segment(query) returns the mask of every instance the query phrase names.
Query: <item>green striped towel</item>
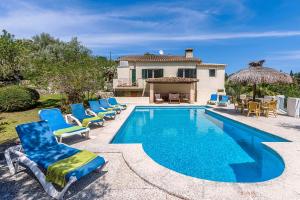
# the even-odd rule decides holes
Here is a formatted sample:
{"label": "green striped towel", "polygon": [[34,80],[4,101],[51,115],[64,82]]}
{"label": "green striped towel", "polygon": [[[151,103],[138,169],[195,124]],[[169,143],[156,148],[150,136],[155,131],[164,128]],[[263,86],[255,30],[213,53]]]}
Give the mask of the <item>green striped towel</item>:
{"label": "green striped towel", "polygon": [[64,187],[67,183],[66,179],[66,175],[72,171],[73,171],[85,165],[97,157],[97,155],[91,152],[84,150],[82,150],[74,155],[54,163],[47,168],[46,181],[54,183],[62,187]]}

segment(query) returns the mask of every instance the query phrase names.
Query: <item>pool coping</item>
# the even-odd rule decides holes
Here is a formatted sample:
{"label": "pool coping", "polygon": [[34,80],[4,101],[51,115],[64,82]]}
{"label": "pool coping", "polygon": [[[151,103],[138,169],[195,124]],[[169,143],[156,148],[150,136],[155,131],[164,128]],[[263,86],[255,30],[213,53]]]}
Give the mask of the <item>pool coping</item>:
{"label": "pool coping", "polygon": [[[300,156],[300,142],[293,140],[296,138],[288,136],[287,138],[277,132],[272,132],[250,125],[255,128],[294,142],[265,142],[264,144],[271,148],[281,156],[285,164],[285,171],[278,177],[264,182],[254,183],[231,183],[211,181],[187,176],[171,170],[157,163],[145,153],[141,144],[110,144],[111,141],[136,107],[137,106],[163,106],[161,105],[131,105],[119,120],[116,120],[116,123],[112,122],[113,130],[107,129],[111,131],[105,139],[102,147],[99,147],[99,144],[91,146],[86,146],[87,149],[97,152],[121,152],[125,161],[132,171],[133,171],[141,178],[152,185],[155,186],[168,193],[183,199],[269,199],[300,199],[300,187],[296,187],[300,185],[300,167],[298,159]],[[213,109],[208,109],[211,111],[238,122],[244,124],[238,120],[234,119],[233,116],[228,117],[226,114],[214,111]],[[185,105],[178,105],[178,107],[184,107]]]}

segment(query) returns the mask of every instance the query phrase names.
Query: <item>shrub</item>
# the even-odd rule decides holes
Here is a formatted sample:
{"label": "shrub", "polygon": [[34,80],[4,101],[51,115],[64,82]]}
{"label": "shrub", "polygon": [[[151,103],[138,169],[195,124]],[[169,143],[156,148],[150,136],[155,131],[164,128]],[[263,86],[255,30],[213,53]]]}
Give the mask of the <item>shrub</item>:
{"label": "shrub", "polygon": [[36,90],[32,88],[26,88],[28,87],[24,88],[25,89],[29,92],[31,96],[34,101],[38,101],[40,99],[40,95],[37,90]]}
{"label": "shrub", "polygon": [[8,86],[0,88],[0,111],[12,112],[13,111],[20,111],[29,109],[35,107],[37,104],[37,94],[31,89],[26,88],[15,85],[11,86]]}

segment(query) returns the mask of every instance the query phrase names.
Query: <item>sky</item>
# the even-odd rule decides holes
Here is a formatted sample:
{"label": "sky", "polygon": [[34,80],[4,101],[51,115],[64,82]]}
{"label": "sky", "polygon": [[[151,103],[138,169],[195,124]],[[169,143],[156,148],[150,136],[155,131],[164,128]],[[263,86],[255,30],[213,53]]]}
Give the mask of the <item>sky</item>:
{"label": "sky", "polygon": [[17,38],[30,38],[35,35],[45,32],[68,42],[72,37],[76,37],[86,46],[92,50],[94,55],[110,56],[110,51],[113,58],[125,55],[151,53],[158,54],[159,50],[163,50],[165,54],[183,55],[186,48],[193,48],[195,56],[199,57],[203,62],[228,64],[226,71],[231,73],[248,66],[249,61],[265,59],[265,66],[272,67],[287,72],[300,72],[300,0],[214,0],[156,1],[152,0],[142,1],[122,0],[116,1],[110,0],[29,0],[25,1],[9,0],[0,0],[0,29],[5,29]]}

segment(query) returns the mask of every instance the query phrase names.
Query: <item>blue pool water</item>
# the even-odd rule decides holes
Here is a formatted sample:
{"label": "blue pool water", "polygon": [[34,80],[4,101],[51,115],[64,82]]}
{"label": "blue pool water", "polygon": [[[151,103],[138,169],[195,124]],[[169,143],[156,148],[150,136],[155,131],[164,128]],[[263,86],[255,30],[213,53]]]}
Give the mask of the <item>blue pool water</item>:
{"label": "blue pool water", "polygon": [[208,180],[227,182],[259,182],[268,180],[278,176],[284,171],[284,163],[279,155],[260,142],[288,142],[283,139],[247,126],[216,114],[202,107],[136,107],[136,108],[121,128],[111,143],[142,143],[145,152],[156,162],[174,171],[190,176]]}

